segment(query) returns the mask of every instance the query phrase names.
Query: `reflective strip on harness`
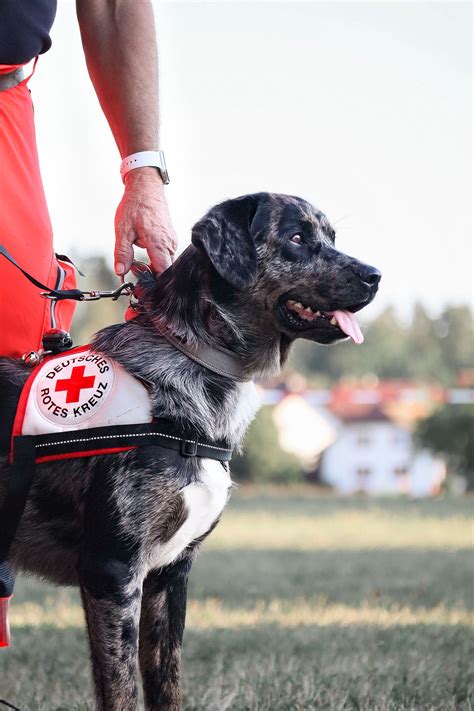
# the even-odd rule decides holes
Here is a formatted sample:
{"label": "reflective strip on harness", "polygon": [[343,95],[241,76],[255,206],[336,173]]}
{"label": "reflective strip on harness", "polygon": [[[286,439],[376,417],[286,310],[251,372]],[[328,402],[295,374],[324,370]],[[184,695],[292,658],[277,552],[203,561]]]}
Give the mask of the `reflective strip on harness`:
{"label": "reflective strip on harness", "polygon": [[[230,461],[233,450],[227,446],[225,442],[209,442],[198,439],[184,433],[169,419],[159,418],[150,423],[93,428],[81,433],[66,432],[30,437],[34,451],[34,460],[38,463],[60,459],[108,454],[124,451],[142,446],[157,446],[178,451],[183,457],[198,457],[214,459],[220,461]],[[15,447],[24,437],[14,437],[13,443]]]}

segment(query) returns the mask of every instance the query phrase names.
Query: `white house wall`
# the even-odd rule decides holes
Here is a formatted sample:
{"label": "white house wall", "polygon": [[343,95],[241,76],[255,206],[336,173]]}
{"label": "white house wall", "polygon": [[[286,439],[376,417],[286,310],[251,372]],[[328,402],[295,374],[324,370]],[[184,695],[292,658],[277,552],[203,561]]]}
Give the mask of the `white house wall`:
{"label": "white house wall", "polygon": [[[342,492],[349,493],[357,491],[363,491],[373,495],[385,493],[409,493],[411,482],[409,471],[412,465],[412,446],[410,433],[392,422],[363,422],[346,424],[341,427],[337,441],[324,453],[321,464],[321,475],[323,480]],[[427,476],[431,478],[431,461],[425,461],[418,469],[418,490],[423,489],[422,482]]]}

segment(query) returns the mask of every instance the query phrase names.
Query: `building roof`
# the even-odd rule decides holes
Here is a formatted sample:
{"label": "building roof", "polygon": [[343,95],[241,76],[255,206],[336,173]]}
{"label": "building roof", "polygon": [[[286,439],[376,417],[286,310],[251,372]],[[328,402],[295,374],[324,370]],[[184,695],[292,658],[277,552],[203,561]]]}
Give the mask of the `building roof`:
{"label": "building roof", "polygon": [[390,422],[391,418],[384,412],[382,408],[376,405],[352,403],[347,402],[345,403],[335,403],[328,406],[329,411],[341,421],[346,423],[367,422]]}

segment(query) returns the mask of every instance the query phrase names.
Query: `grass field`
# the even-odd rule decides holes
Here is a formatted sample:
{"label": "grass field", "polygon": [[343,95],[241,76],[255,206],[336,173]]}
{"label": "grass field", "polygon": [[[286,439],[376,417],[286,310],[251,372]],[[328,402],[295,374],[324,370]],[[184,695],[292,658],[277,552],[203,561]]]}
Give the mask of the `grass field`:
{"label": "grass field", "polygon": [[[288,493],[277,489],[259,492],[243,489],[235,493],[218,529],[211,535],[193,568],[184,649],[184,706],[188,711],[346,709],[374,711],[406,709],[447,710],[474,708],[472,610],[473,604],[472,499],[417,501],[346,499],[318,495],[308,488]],[[0,696],[26,711],[93,709],[82,614],[75,590],[50,588],[26,579],[18,581],[11,617],[13,648],[0,651]]]}

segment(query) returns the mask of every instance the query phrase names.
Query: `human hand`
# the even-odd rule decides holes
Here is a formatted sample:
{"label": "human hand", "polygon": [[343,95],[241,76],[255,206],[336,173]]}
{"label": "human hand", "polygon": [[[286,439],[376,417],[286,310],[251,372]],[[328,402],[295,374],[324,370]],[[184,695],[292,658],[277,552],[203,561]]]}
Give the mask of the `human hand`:
{"label": "human hand", "polygon": [[125,192],[116,212],[115,221],[116,242],[115,247],[115,273],[121,277],[130,270],[134,256],[133,245],[146,249],[153,269],[159,274],[171,265],[177,246],[177,238],[169,214],[163,183],[157,170],[153,168],[143,167],[131,171],[125,175]]}

